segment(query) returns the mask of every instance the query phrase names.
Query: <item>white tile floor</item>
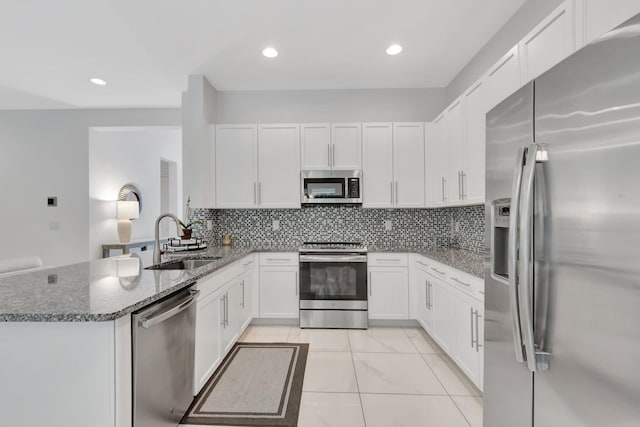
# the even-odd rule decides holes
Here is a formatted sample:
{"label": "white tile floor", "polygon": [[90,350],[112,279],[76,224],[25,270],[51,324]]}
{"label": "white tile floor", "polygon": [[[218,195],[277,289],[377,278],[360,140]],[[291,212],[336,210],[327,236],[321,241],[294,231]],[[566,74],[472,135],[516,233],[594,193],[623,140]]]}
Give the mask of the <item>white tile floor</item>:
{"label": "white tile floor", "polygon": [[268,326],[251,326],[240,339],[245,342],[305,342],[310,344],[304,382],[298,427],[391,427],[482,427],[482,399],[479,392],[445,356],[441,355],[439,347],[419,328],[371,328],[367,331],[353,330],[301,330],[296,327]]}

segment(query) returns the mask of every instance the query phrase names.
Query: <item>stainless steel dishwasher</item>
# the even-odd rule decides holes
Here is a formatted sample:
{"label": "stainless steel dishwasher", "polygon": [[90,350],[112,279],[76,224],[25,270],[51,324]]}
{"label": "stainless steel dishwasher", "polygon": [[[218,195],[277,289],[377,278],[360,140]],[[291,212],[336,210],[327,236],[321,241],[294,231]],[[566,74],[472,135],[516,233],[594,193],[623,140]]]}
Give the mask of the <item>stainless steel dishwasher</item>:
{"label": "stainless steel dishwasher", "polygon": [[188,288],[132,314],[133,405],[133,427],[176,427],[192,401],[194,370],[196,299],[199,291]]}

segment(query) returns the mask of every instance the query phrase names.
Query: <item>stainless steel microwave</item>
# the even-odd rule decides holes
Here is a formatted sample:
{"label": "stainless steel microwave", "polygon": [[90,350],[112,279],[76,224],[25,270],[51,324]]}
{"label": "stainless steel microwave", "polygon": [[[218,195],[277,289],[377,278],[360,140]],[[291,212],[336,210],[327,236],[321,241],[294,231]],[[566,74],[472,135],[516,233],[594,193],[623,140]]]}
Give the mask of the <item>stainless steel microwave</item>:
{"label": "stainless steel microwave", "polygon": [[301,204],[362,204],[362,170],[303,170],[301,173]]}

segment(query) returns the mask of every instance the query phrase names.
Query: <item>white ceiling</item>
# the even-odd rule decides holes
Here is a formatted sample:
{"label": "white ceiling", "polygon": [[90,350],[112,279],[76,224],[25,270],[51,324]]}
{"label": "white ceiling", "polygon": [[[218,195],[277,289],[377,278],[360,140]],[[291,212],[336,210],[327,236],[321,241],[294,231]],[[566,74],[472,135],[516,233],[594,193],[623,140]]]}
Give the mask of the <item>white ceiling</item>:
{"label": "white ceiling", "polygon": [[[0,109],[113,106],[178,106],[189,74],[204,74],[218,90],[401,88],[444,87],[526,0],[55,0],[0,0]],[[267,45],[276,47],[280,53],[276,59],[265,59],[260,53]],[[384,51],[392,42],[402,44],[404,51],[393,58]],[[102,88],[89,83],[89,77],[101,77],[109,83]]]}

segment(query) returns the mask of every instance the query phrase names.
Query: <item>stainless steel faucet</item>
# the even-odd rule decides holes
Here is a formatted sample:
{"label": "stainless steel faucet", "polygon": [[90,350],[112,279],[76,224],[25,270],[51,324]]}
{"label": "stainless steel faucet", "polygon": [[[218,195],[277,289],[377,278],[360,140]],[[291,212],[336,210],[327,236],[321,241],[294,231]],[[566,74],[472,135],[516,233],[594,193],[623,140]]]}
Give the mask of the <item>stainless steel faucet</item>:
{"label": "stainless steel faucet", "polygon": [[179,236],[183,236],[183,232],[181,226],[180,228],[179,220],[176,216],[170,213],[164,213],[159,216],[156,220],[155,225],[155,236],[153,258],[153,265],[161,263],[161,258],[164,251],[161,249],[159,239],[159,225],[161,220],[166,217],[169,217],[173,219],[176,225],[178,234]]}

